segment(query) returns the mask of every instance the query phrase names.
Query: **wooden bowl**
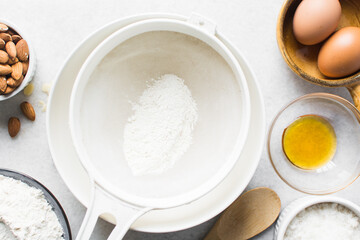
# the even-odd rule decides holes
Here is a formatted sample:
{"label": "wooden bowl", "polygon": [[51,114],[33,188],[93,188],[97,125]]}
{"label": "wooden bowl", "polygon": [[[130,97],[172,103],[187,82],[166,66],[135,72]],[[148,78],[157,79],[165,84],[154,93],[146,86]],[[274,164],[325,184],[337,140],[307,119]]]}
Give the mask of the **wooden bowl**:
{"label": "wooden bowl", "polygon": [[[303,45],[296,40],[293,31],[293,17],[297,7],[300,4],[301,0],[286,0],[281,8],[277,24],[277,42],[281,53],[286,62],[295,73],[304,79],[310,82],[321,86],[332,87],[347,87],[353,98],[356,107],[360,110],[360,70],[352,75],[341,78],[330,78],[322,74],[319,70],[317,64],[317,60],[318,54],[323,42],[315,45],[309,46]],[[343,27],[352,26],[360,27],[360,0],[339,0],[342,8],[342,15],[336,31]]]}

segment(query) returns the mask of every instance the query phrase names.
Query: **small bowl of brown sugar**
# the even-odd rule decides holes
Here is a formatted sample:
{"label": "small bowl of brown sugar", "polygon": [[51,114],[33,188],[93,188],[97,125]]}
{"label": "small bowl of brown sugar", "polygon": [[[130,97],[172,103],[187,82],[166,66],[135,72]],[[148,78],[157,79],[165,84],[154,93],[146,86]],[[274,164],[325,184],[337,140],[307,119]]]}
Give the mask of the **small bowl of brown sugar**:
{"label": "small bowl of brown sugar", "polygon": [[13,24],[5,20],[0,19],[0,101],[8,99],[24,89],[30,82],[34,76],[36,65],[36,61],[34,51],[26,35]]}

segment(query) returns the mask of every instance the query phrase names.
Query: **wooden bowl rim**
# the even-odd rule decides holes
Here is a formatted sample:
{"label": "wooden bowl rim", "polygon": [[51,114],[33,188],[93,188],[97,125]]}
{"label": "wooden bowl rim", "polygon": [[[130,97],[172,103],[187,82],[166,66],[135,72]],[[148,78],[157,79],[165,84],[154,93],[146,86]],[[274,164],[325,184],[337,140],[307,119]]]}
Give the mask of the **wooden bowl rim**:
{"label": "wooden bowl rim", "polygon": [[280,51],[285,61],[293,72],[294,72],[298,75],[305,80],[310,82],[321,86],[332,87],[342,87],[354,85],[360,83],[360,71],[358,71],[352,75],[346,77],[340,78],[328,79],[318,78],[311,75],[305,72],[293,62],[287,52],[284,41],[284,33],[283,35],[285,17],[290,7],[294,2],[296,0],[285,0],[280,10],[277,22],[277,28],[276,26],[277,34],[276,32],[277,43]]}

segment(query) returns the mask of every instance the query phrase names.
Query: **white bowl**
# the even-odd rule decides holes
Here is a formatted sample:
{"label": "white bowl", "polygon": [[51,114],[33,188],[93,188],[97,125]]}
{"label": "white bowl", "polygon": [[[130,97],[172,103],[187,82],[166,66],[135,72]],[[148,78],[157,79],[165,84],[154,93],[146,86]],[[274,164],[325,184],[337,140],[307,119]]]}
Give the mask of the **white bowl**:
{"label": "white bowl", "polygon": [[[231,51],[237,59],[244,72],[249,88],[251,103],[251,117],[248,137],[241,155],[233,169],[225,179],[213,190],[203,197],[189,204],[174,208],[163,210],[153,210],[140,217],[131,227],[134,230],[146,232],[171,232],[193,227],[210,219],[218,214],[231,204],[243,191],[253,175],[260,158],[265,137],[264,103],[257,81],[247,62],[237,49],[217,31],[217,36]],[[47,130],[49,143],[54,163],[60,175],[75,197],[87,208],[90,204],[90,188],[89,177],[80,162],[73,145],[68,122],[70,95],[77,74],[89,54],[106,38],[114,32],[132,23],[147,19],[162,18],[186,21],[189,17],[170,14],[156,13],[150,13],[131,16],[114,21],[95,31],[82,42],[67,59],[57,76],[50,95],[47,113]],[[110,214],[103,214],[102,218],[114,224],[116,223]],[[64,107],[59,108],[59,104]]]}
{"label": "white bowl", "polygon": [[[215,25],[204,20],[192,22],[185,22],[166,19],[153,19],[132,24],[114,33],[98,46],[87,59],[79,73],[72,91],[70,107],[70,128],[75,147],[84,166],[93,179],[94,198],[92,206],[88,210],[77,238],[87,238],[92,233],[93,223],[101,212],[114,212],[117,224],[112,232],[119,238],[123,236],[128,228],[139,216],[152,209],[165,209],[190,203],[203,196],[217,186],[228,174],[234,166],[242,151],[247,135],[250,117],[250,104],[247,83],[239,63],[231,52],[216,36]],[[134,176],[128,166],[122,149],[123,143],[124,127],[132,113],[131,102],[136,102],[141,94],[147,87],[148,81],[169,73],[184,78],[197,104],[199,119],[193,134],[193,142],[189,149],[176,164],[173,168],[160,175],[139,177]]]}
{"label": "white bowl", "polygon": [[20,92],[30,83],[34,76],[36,67],[36,59],[35,52],[33,48],[33,46],[27,34],[24,34],[24,32],[20,30],[17,26],[10,22],[6,20],[2,19],[0,19],[0,23],[4,23],[5,24],[9,27],[13,29],[24,39],[25,39],[28,45],[29,49],[29,67],[26,75],[25,76],[23,81],[20,86],[17,87],[12,93],[5,95],[0,95],[0,101],[3,101],[8,99],[14,96]]}
{"label": "white bowl", "polygon": [[337,203],[346,207],[352,211],[358,216],[360,217],[360,207],[352,202],[348,200],[342,198],[329,196],[324,196],[318,197],[311,196],[298,199],[289,204],[285,209],[283,209],[277,221],[275,228],[274,236],[274,240],[282,240],[286,232],[287,228],[291,222],[296,216],[298,214],[302,211],[308,207],[312,206],[319,203]]}
{"label": "white bowl", "polygon": [[[85,168],[100,186],[121,199],[142,206],[151,206],[158,208],[177,206],[194,200],[204,195],[220,183],[230,171],[240,155],[247,136],[250,115],[249,96],[246,80],[236,59],[226,46],[215,36],[216,30],[203,21],[197,25],[187,22],[166,19],[152,19],[132,24],[114,33],[97,47],[88,58],[79,73],[72,92],[70,107],[70,127],[75,147]],[[184,78],[197,103],[199,111],[199,120],[194,132],[193,144],[174,168],[160,176],[149,179],[133,177],[121,151],[123,128],[132,111],[128,100],[135,102],[146,87],[146,81],[167,73],[173,73]],[[170,32],[186,37],[179,43],[176,37],[166,41]],[[201,45],[205,45],[213,51],[204,58]],[[195,47],[188,49],[189,45],[183,45],[183,41],[187,43],[192,41],[197,40]],[[218,54],[221,58],[221,64],[214,62]],[[152,189],[163,189],[161,193],[154,194]],[[197,54],[201,55],[201,61],[197,60]]]}

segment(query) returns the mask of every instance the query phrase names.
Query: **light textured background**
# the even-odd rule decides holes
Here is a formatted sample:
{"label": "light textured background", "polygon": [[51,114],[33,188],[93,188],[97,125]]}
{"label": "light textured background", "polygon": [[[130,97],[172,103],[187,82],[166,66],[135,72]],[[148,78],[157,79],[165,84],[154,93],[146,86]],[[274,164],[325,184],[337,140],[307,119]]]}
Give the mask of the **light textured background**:
{"label": "light textured background", "polygon": [[[289,101],[299,96],[313,92],[332,92],[349,99],[349,93],[344,89],[331,89],[315,86],[302,80],[290,71],[279,53],[276,42],[275,33],[277,16],[283,0],[151,0],[106,0],[100,1],[78,0],[61,0],[57,1],[41,0],[0,0],[1,12],[1,18],[11,21],[23,29],[32,40],[38,59],[38,68],[34,79],[35,91],[31,97],[27,98],[22,93],[7,102],[0,102],[0,167],[14,169],[29,174],[43,183],[58,197],[66,212],[72,228],[72,234],[76,236],[86,209],[76,200],[60,178],[54,166],[48,147],[45,124],[45,113],[40,112],[40,107],[35,105],[38,119],[34,122],[27,121],[21,114],[18,106],[24,99],[36,104],[40,100],[46,101],[47,97],[41,90],[42,83],[52,82],[66,58],[80,42],[95,30],[116,19],[135,14],[155,11],[177,13],[185,15],[195,12],[207,17],[217,23],[220,31],[230,39],[242,52],[249,62],[259,81],[265,101],[267,120],[267,126],[280,108]],[[264,148],[260,163],[255,175],[249,185],[248,189],[260,186],[270,187],[278,193],[284,206],[293,200],[303,195],[284,184],[275,173],[271,166]],[[152,234],[129,231],[125,238],[127,240],[139,239],[152,240],[161,240],[170,239],[179,240],[202,239],[213,224],[214,219],[193,228],[178,232],[162,234]],[[11,139],[7,132],[7,123],[9,116],[19,116],[22,123],[22,130],[17,138]],[[357,181],[345,190],[336,194],[360,204],[360,195],[356,194],[360,189],[360,181]],[[92,238],[101,240],[106,238],[112,228],[111,224],[100,221]],[[272,227],[254,239],[272,239],[273,227]]]}

